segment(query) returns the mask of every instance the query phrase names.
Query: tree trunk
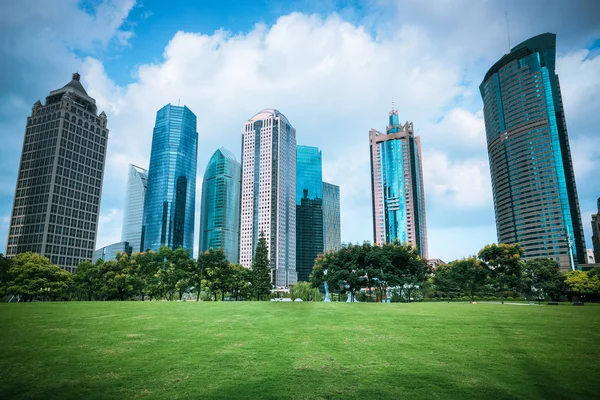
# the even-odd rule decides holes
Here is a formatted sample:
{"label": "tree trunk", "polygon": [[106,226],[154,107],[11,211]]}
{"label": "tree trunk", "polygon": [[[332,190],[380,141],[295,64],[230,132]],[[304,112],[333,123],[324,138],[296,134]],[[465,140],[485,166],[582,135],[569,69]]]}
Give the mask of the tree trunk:
{"label": "tree trunk", "polygon": [[197,301],[201,300],[200,299],[200,296],[201,290],[200,287],[197,292]]}
{"label": "tree trunk", "polygon": [[221,301],[224,301],[225,293],[223,290],[221,293]]}

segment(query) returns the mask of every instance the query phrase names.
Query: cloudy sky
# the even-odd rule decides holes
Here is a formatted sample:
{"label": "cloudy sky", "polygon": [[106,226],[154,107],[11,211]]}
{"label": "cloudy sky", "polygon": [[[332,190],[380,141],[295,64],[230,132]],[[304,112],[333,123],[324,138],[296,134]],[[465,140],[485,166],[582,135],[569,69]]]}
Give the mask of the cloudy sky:
{"label": "cloudy sky", "polygon": [[590,218],[600,192],[600,1],[551,0],[362,0],[257,0],[173,1],[151,0],[22,0],[5,5],[0,16],[0,136],[0,252],[4,252],[26,119],[34,102],[67,83],[77,70],[87,91],[107,114],[110,131],[97,248],[120,240],[127,164],[147,166],[156,111],[167,103],[187,105],[198,117],[199,148],[198,191],[206,163],[214,151],[222,145],[240,156],[241,132],[245,121],[263,108],[278,108],[296,128],[298,143],[322,148],[324,179],[341,187],[342,239],[345,243],[372,240],[368,130],[384,130],[393,97],[402,121],[413,121],[422,143],[430,258],[438,257],[447,261],[475,253],[485,244],[496,241],[492,197],[479,86],[487,69],[508,50],[507,24],[504,12],[508,12],[512,45],[543,32],[557,33],[557,71],[560,77],[587,246],[591,246]]}

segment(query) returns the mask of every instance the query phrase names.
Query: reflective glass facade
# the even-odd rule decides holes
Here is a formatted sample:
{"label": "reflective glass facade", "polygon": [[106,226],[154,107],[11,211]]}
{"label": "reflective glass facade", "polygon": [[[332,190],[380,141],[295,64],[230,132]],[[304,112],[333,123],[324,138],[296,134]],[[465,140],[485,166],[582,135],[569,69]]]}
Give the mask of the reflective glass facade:
{"label": "reflective glass facade", "polygon": [[299,281],[308,281],[313,268],[314,262],[318,255],[323,253],[323,230],[322,155],[320,150],[316,147],[298,145],[296,149],[296,267]]}
{"label": "reflective glass facade", "polygon": [[597,201],[598,212],[592,215],[592,222],[591,220],[592,228],[592,235],[593,253],[595,262],[600,263],[600,197]]}
{"label": "reflective glass facade", "polygon": [[132,248],[128,242],[119,242],[101,248],[95,251],[93,258],[93,263],[100,259],[105,261],[116,260],[117,252],[122,253],[132,254]]}
{"label": "reflective glass facade", "polygon": [[134,252],[139,252],[143,250],[141,246],[141,239],[143,219],[144,202],[147,184],[147,170],[130,164],[128,172],[123,223],[121,241],[128,242]]}
{"label": "reflective glass facade", "polygon": [[31,115],[27,117],[22,151],[6,248],[7,258],[25,252],[36,252],[48,258],[54,264],[70,272],[74,271],[80,262],[92,260],[95,247],[107,143],[109,133],[106,113],[98,113],[95,100],[89,96],[80,82],[80,75],[75,72],[71,81],[61,88],[50,92],[43,105],[38,99],[32,108]]}
{"label": "reflective glass facade", "polygon": [[147,250],[158,250],[162,244],[174,248],[182,247],[193,252],[197,150],[198,135],[196,131],[196,116],[185,106],[175,106],[168,104],[158,111],[153,136],[147,187],[144,205],[144,214],[142,232],[142,249]]}
{"label": "reflective glass facade", "polygon": [[323,226],[324,252],[333,251],[338,251],[341,247],[341,230],[340,207],[340,187],[329,183],[324,182],[322,183],[323,191]]}
{"label": "reflective glass facade", "polygon": [[556,38],[554,34],[546,33],[530,39],[513,48],[510,53],[501,58],[487,73],[480,87],[483,103],[498,240],[502,243],[518,243],[525,249],[524,258],[548,257],[559,261],[564,269],[569,268],[569,240],[572,244],[572,253],[575,263],[585,263],[585,245],[565,120],[558,78],[555,72]]}
{"label": "reflective glass facade", "polygon": [[398,111],[393,110],[389,114],[389,124],[384,134],[372,129],[369,134],[370,140],[372,185],[374,239],[376,244],[392,243],[396,240],[413,244],[419,251],[421,258],[427,259],[427,243],[425,203],[421,155],[420,137],[414,135],[413,124],[408,122],[403,125],[399,123]]}
{"label": "reflective glass facade", "polygon": [[206,168],[203,179],[201,205],[199,251],[205,251],[211,248],[216,249],[223,249],[229,263],[238,263],[239,243],[241,166],[232,153],[224,148],[220,148],[213,154]]}

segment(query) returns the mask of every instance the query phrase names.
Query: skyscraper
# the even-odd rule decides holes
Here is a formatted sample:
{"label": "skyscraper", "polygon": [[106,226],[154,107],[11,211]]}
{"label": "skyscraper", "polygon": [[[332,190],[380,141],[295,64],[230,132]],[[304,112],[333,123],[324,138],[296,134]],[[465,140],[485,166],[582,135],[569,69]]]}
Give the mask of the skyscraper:
{"label": "skyscraper", "polygon": [[484,113],[498,240],[502,243],[519,243],[524,249],[524,258],[549,257],[559,261],[563,269],[569,269],[571,255],[575,263],[585,263],[585,245],[559,82],[555,70],[556,36],[549,32],[527,40],[513,48],[490,68],[479,88],[484,104]]}
{"label": "skyscraper", "polygon": [[224,250],[225,255],[230,263],[238,263],[239,243],[241,165],[230,151],[220,147],[213,155],[207,165],[203,179],[201,205],[201,215],[199,245],[199,251],[205,251],[211,248]]}
{"label": "skyscraper", "polygon": [[296,177],[296,132],[284,115],[273,109],[264,109],[246,122],[242,138],[242,179],[240,247],[240,263],[246,267],[251,267],[254,253],[260,233],[264,233],[269,251],[270,266],[273,270],[273,282],[276,287],[286,287],[297,282],[296,263],[296,209],[295,205]]}
{"label": "skyscraper", "polygon": [[81,261],[92,260],[95,246],[108,132],[106,113],[98,115],[95,100],[89,96],[80,82],[80,75],[75,72],[71,81],[62,88],[50,92],[43,106],[39,100],[33,105],[32,112],[27,121],[7,243],[7,257],[30,251],[40,253],[65,270],[72,272]]}
{"label": "skyscraper", "polygon": [[296,268],[299,281],[308,281],[313,268],[314,262],[318,255],[323,253],[324,246],[323,231],[322,155],[320,150],[316,147],[298,145],[296,149]]}
{"label": "skyscraper", "polygon": [[181,247],[193,251],[195,206],[197,147],[198,134],[196,130],[196,116],[185,106],[181,107],[168,104],[158,111],[153,136],[147,187],[144,205],[144,214],[142,232],[142,250],[158,250],[162,244],[175,249]]}
{"label": "skyscraper", "polygon": [[129,255],[131,255],[133,251],[132,247],[130,246],[128,242],[117,242],[101,248],[96,250],[93,256],[93,263],[95,263],[100,259],[107,261],[116,260],[117,256],[117,253],[126,253]]}
{"label": "skyscraper", "polygon": [[370,142],[374,237],[375,243],[380,245],[397,241],[410,243],[418,249],[421,258],[427,259],[427,242],[425,204],[420,137],[414,135],[413,122],[406,122],[403,126],[399,122],[398,110],[392,110],[389,114],[389,123],[385,134],[371,129],[369,135]]}
{"label": "skyscraper", "polygon": [[592,222],[591,220],[592,228],[592,235],[593,253],[595,262],[600,263],[600,198],[598,198],[597,203],[598,212],[592,215]]}
{"label": "skyscraper", "polygon": [[133,252],[138,252],[143,250],[141,246],[141,239],[143,220],[144,202],[147,185],[147,181],[148,177],[147,170],[130,164],[128,172],[128,176],[126,192],[124,213],[121,242],[128,242]]}
{"label": "skyscraper", "polygon": [[323,226],[324,252],[333,251],[338,251],[341,247],[341,229],[340,206],[340,187],[329,183],[323,182]]}

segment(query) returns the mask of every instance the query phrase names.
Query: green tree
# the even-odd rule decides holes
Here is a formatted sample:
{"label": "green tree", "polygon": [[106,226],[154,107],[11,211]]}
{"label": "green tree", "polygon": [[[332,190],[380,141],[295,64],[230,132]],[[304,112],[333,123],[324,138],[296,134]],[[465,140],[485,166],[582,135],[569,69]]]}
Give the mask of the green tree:
{"label": "green tree", "polygon": [[421,259],[416,248],[408,244],[400,244],[397,240],[394,243],[385,245],[383,249],[389,261],[389,272],[387,275],[388,282],[391,286],[400,287],[409,303],[412,301],[414,292],[425,282],[429,269],[425,261]]}
{"label": "green tree", "polygon": [[435,269],[434,273],[433,282],[436,288],[436,291],[444,297],[447,297],[449,302],[453,298],[459,296],[461,289],[453,270],[452,265],[447,264],[445,265],[440,265]]}
{"label": "green tree", "polygon": [[0,253],[0,297],[6,296],[7,294],[8,285],[11,280],[11,276],[10,270],[11,264],[11,260]]}
{"label": "green tree", "polygon": [[10,280],[7,284],[7,294],[10,295],[20,296],[23,301],[31,301],[35,299],[50,300],[57,300],[65,297],[69,291],[72,280],[70,274],[53,265],[47,258],[36,253],[26,252],[18,255],[11,261],[9,272]]}
{"label": "green tree", "polygon": [[248,297],[248,291],[249,287],[248,283],[250,278],[250,273],[251,271],[239,264],[231,264],[232,271],[231,288],[231,293],[233,298],[237,301]]}
{"label": "green tree", "polygon": [[297,297],[305,301],[310,301],[317,302],[322,301],[323,297],[318,288],[313,287],[309,282],[298,282],[297,284],[291,287],[290,292],[291,297],[294,301]]}
{"label": "green tree", "polygon": [[566,275],[566,281],[565,281],[567,285],[573,293],[579,295],[581,302],[588,296],[594,294],[594,283],[587,272],[576,270],[571,270]]}
{"label": "green tree", "polygon": [[272,289],[271,276],[271,271],[269,267],[268,248],[264,234],[261,230],[253,259],[250,286],[250,290],[253,298],[257,300],[268,300]]}
{"label": "green tree", "polygon": [[523,249],[517,244],[502,244],[498,244],[487,245],[479,252],[478,256],[487,266],[490,272],[490,277],[496,290],[500,296],[502,304],[504,304],[505,291],[509,290],[518,291],[523,286],[523,264],[521,257],[523,254]]}
{"label": "green tree", "polygon": [[78,266],[72,276],[75,291],[79,293],[84,298],[91,302],[94,298],[98,299],[101,287],[98,265],[88,261],[83,261]]}
{"label": "green tree", "polygon": [[119,260],[101,261],[98,265],[101,287],[103,294],[107,300],[116,299],[122,301],[131,296],[133,291],[131,271],[128,267],[128,263],[120,259]]}
{"label": "green tree", "polygon": [[488,279],[488,271],[486,265],[481,261],[473,257],[469,257],[469,258],[453,261],[447,266],[450,271],[450,278],[454,281],[455,285],[463,295],[470,297],[472,302],[475,301],[475,296],[479,294],[483,289],[487,279]]}
{"label": "green tree", "polygon": [[213,250],[211,247],[208,252],[209,261],[206,265],[204,271],[206,284],[215,301],[217,301],[217,297],[220,292],[221,296],[221,300],[223,301],[227,291],[232,289],[234,276],[234,270],[227,260],[225,255],[222,249]]}
{"label": "green tree", "polygon": [[524,261],[524,269],[527,280],[528,291],[538,298],[542,298],[549,297],[553,299],[557,299],[565,293],[564,275],[560,271],[560,266],[558,262],[548,258],[535,258]]}

